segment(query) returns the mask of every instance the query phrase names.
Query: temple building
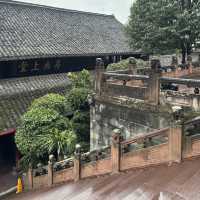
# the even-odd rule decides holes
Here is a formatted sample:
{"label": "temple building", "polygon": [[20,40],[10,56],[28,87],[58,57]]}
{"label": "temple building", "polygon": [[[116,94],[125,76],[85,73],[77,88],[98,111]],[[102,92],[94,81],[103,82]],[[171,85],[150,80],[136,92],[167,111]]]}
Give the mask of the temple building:
{"label": "temple building", "polygon": [[4,150],[0,150],[0,164],[3,159],[2,156],[10,149],[3,148],[3,144],[7,144],[7,140],[14,144],[13,137],[20,117],[26,110],[34,98],[40,97],[50,92],[59,93],[63,93],[69,82],[65,73],[72,71],[78,71],[84,68],[93,69],[95,65],[96,57],[104,58],[104,62],[108,64],[130,56],[141,57],[142,53],[139,51],[133,51],[128,44],[123,25],[112,15],[107,15],[64,9],[7,0],[0,0],[0,94],[0,145]]}
{"label": "temple building", "polygon": [[96,57],[104,57],[108,63],[130,56],[140,56],[141,52],[134,52],[130,49],[123,29],[124,29],[123,25],[112,15],[107,15],[92,13],[70,10],[58,8],[43,6],[12,1],[4,1],[0,0],[1,31],[0,38],[0,77],[5,78],[36,75],[74,71],[82,69],[83,67],[92,68],[94,67]]}

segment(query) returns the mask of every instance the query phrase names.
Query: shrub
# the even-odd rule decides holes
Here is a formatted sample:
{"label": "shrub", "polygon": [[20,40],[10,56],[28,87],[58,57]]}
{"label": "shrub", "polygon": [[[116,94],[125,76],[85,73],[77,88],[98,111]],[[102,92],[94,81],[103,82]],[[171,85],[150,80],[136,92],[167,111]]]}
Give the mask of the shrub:
{"label": "shrub", "polygon": [[[23,156],[22,162],[22,166],[24,169],[28,167],[28,163],[35,165],[39,162],[47,163],[48,157],[49,154],[56,153],[64,154],[65,153],[69,153],[72,151],[66,151],[62,148],[58,149],[58,143],[65,145],[69,145],[68,139],[68,133],[71,139],[73,134],[74,134],[71,123],[68,119],[61,115],[55,110],[47,108],[41,107],[37,108],[33,107],[30,109],[23,115],[21,119],[21,123],[17,130],[15,138],[16,144],[19,150]],[[54,141],[55,143],[50,149],[50,140],[52,145]],[[75,134],[72,141],[73,145],[75,140]],[[54,139],[56,136],[56,140]],[[58,134],[60,137],[59,139]],[[72,147],[68,148],[71,149]]]}
{"label": "shrub", "polygon": [[91,76],[90,75],[89,71],[84,69],[85,70],[80,71],[82,72],[74,73],[76,72],[72,73],[68,73],[68,78],[70,79],[72,86],[72,88],[89,88],[87,89],[91,88],[92,84]]}
{"label": "shrub", "polygon": [[82,110],[89,110],[89,107],[87,99],[90,92],[91,91],[85,88],[74,88],[66,95],[65,106],[69,109],[70,107],[71,111]]}
{"label": "shrub", "polygon": [[46,108],[55,110],[60,113],[63,113],[64,111],[64,105],[65,97],[61,95],[57,94],[49,93],[51,94],[48,94],[40,98],[34,100],[32,103],[30,107],[30,109],[39,108]]}

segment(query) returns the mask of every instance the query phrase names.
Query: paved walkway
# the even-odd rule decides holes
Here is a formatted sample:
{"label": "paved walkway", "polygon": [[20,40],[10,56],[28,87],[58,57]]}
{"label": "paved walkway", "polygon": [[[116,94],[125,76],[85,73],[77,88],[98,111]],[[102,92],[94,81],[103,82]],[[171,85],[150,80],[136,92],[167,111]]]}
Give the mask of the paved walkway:
{"label": "paved walkway", "polygon": [[176,200],[200,200],[200,159],[191,161],[186,161],[181,164],[177,164],[170,167],[166,166],[162,166],[154,167],[147,169],[131,171],[114,175],[107,175],[103,177],[89,179],[83,180],[77,183],[70,183],[50,189],[38,191],[11,197],[9,200],[102,200],[130,200],[158,200],[159,196],[164,197],[159,199]]}
{"label": "paved walkway", "polygon": [[16,179],[16,172],[15,174],[12,170],[12,167],[3,166],[5,167],[3,169],[1,165],[0,172],[0,193],[6,190],[7,190],[12,187],[16,185],[17,182],[16,181],[17,177]]}

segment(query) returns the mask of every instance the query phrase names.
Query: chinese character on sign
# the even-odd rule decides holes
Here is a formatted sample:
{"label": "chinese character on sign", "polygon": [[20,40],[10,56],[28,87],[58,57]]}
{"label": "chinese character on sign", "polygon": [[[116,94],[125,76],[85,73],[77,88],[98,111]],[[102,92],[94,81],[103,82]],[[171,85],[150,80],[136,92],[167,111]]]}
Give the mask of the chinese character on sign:
{"label": "chinese character on sign", "polygon": [[18,67],[20,71],[18,72],[22,73],[27,72],[28,67],[28,63],[25,61],[23,61]]}
{"label": "chinese character on sign", "polygon": [[54,66],[55,71],[56,70],[59,70],[61,66],[61,61],[60,60],[56,60],[56,62]]}
{"label": "chinese character on sign", "polygon": [[44,66],[44,70],[47,71],[45,70],[50,70],[51,66],[50,67],[50,63],[51,62],[47,61]]}
{"label": "chinese character on sign", "polygon": [[34,68],[30,71],[38,71],[40,69],[38,67],[39,65],[37,61],[35,61],[34,66]]}

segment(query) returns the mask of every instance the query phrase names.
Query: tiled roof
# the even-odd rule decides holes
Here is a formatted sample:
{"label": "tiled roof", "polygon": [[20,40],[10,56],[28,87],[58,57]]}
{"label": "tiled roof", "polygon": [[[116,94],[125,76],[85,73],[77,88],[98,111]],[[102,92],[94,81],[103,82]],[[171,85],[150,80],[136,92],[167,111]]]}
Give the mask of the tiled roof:
{"label": "tiled roof", "polygon": [[66,74],[55,74],[53,75],[38,76],[30,77],[18,78],[8,79],[4,79],[0,80],[0,132],[11,128],[15,128],[20,117],[27,109],[33,100],[42,96],[48,93],[64,93],[69,85],[69,81]]}
{"label": "tiled roof", "polygon": [[30,58],[52,57],[86,55],[120,54],[121,53],[131,53],[132,51],[129,47],[124,31],[123,25],[119,22],[116,19],[113,15],[107,15],[91,13],[57,8],[37,5],[12,1],[6,1],[0,0],[0,60],[6,60]]}

